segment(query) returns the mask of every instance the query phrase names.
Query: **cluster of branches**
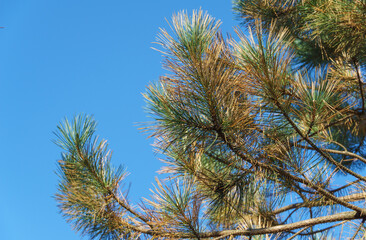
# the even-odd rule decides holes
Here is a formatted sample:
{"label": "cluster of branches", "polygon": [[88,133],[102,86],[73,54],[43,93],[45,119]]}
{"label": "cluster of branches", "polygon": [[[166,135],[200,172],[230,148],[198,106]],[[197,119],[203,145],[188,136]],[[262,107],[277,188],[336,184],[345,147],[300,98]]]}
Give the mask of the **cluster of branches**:
{"label": "cluster of branches", "polygon": [[87,116],[79,116],[71,122],[66,120],[58,127],[57,144],[64,149],[59,165],[60,184],[56,198],[63,213],[78,231],[94,239],[289,239],[297,238],[326,239],[330,237],[358,239],[366,236],[365,219],[366,177],[362,174],[366,159],[365,139],[366,133],[366,121],[363,73],[366,58],[366,2],[362,0],[240,0],[234,2],[234,8],[246,31],[236,29],[237,37],[224,38],[219,30],[220,23],[202,11],[194,11],[191,17],[183,11],[172,17],[172,35],[163,29],[159,37],[160,51],[165,54],[164,67],[170,72],[156,84],[149,87],[145,96],[153,122],[145,128],[156,140],[155,147],[166,156],[161,172],[169,174],[169,179],[157,181],[153,197],[138,206],[132,206],[121,187],[125,174],[122,168],[112,169],[106,142],[94,137],[95,121]]}

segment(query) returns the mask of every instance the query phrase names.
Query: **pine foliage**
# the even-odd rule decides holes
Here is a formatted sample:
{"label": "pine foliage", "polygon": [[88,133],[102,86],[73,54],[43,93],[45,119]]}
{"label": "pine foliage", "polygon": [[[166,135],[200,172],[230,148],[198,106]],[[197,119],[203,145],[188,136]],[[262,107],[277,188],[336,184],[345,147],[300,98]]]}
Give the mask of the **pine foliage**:
{"label": "pine foliage", "polygon": [[345,238],[356,239],[366,238],[365,224],[366,214],[365,204],[366,192],[364,169],[366,158],[365,138],[366,134],[365,90],[364,85],[366,57],[366,2],[362,0],[353,1],[339,0],[234,0],[234,11],[244,27],[236,29],[236,36],[224,38],[219,29],[221,23],[201,10],[188,14],[183,11],[173,16],[171,31],[162,29],[158,39],[159,49],[164,55],[163,66],[169,73],[158,82],[149,86],[145,96],[149,112],[154,120],[144,128],[155,140],[156,150],[165,155],[162,173],[168,174],[169,178],[156,181],[152,198],[137,206],[131,206],[122,187],[126,173],[123,168],[113,168],[110,163],[111,156],[106,141],[95,136],[96,122],[89,116],[78,116],[70,123],[67,119],[58,127],[56,143],[63,149],[62,158],[59,162],[60,185],[56,198],[65,217],[78,231],[92,239],[314,239]]}

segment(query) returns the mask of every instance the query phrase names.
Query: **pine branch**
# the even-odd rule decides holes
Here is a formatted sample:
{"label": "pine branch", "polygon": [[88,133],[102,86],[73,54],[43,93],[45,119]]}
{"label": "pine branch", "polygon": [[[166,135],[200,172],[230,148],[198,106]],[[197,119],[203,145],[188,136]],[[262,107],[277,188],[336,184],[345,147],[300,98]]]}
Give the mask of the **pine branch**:
{"label": "pine branch", "polygon": [[[325,206],[333,204],[331,202],[327,202],[315,200],[311,200],[313,201],[292,204],[275,210],[270,214],[276,215],[281,213],[287,211],[294,209],[297,209],[305,207],[310,207]],[[360,201],[364,200],[366,196],[366,193],[358,193],[349,195],[346,196],[338,197],[340,200],[349,202]]]}
{"label": "pine branch", "polygon": [[[362,217],[353,210],[348,212],[344,212],[338,213],[331,215],[309,219],[288,224],[280,225],[272,227],[259,229],[241,230],[228,230],[207,232],[203,232],[199,233],[200,239],[215,238],[229,236],[251,236],[268,234],[272,234],[282,232],[287,232],[295,229],[314,226],[315,225],[340,221],[362,219]],[[177,233],[153,232],[143,230],[143,233],[154,236],[161,237],[168,237],[172,239],[177,239],[181,238],[185,239],[194,238],[194,235],[191,234]]]}
{"label": "pine branch", "polygon": [[[331,149],[321,148],[319,148],[319,150],[330,153],[338,154],[346,156],[349,156],[359,160],[364,163],[366,163],[366,159],[357,154],[350,152],[346,150],[343,151]],[[296,146],[305,149],[307,149],[316,150],[312,147],[311,147],[300,145],[298,145]],[[359,179],[362,180],[364,179]]]}

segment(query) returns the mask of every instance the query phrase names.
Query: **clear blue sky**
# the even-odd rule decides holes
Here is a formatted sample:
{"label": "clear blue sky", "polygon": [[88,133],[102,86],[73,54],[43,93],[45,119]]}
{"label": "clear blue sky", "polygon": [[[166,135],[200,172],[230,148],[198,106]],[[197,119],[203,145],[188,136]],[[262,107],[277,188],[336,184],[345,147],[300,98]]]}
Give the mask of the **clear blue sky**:
{"label": "clear blue sky", "polygon": [[231,10],[231,1],[215,0],[164,1],[84,0],[34,0],[30,1],[10,0],[0,0],[0,26],[6,27],[0,30],[0,140],[1,160],[0,175],[0,240],[7,240],[72,240],[80,238],[62,218],[52,197],[56,190],[57,178],[55,174],[56,162],[60,157],[60,149],[51,142],[57,124],[65,117],[71,117],[79,113],[93,114],[98,123],[98,135],[108,140],[113,151],[113,161],[115,165],[124,164],[131,174],[126,180],[126,185],[131,184],[130,197],[136,204],[142,196],[149,197],[149,190],[161,164],[153,152],[150,140],[137,130],[136,123],[149,120],[143,109],[145,104],[141,94],[149,83],[157,80],[164,72],[161,67],[161,54],[151,49],[160,27],[168,28],[165,18],[169,19],[174,12],[185,9],[190,12],[201,7],[215,17],[223,21],[223,31],[233,33],[232,27],[237,24]]}

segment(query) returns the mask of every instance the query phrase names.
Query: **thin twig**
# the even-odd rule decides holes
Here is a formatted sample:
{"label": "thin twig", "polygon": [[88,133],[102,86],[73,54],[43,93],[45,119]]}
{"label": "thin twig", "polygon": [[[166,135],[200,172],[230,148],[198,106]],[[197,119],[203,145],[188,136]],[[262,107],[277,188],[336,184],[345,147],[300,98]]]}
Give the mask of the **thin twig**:
{"label": "thin twig", "polygon": [[309,228],[310,227],[305,227],[303,228],[289,238],[286,240],[290,240],[297,236],[302,232]]}
{"label": "thin twig", "polygon": [[366,219],[364,218],[359,225],[357,229],[354,234],[350,240],[354,240],[356,237],[358,233],[361,229]]}
{"label": "thin twig", "polygon": [[356,72],[358,80],[360,91],[361,98],[362,104],[362,113],[364,113],[365,109],[365,101],[364,97],[363,86],[362,81],[360,76],[359,71],[358,65],[355,60],[353,62]]}

